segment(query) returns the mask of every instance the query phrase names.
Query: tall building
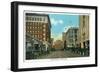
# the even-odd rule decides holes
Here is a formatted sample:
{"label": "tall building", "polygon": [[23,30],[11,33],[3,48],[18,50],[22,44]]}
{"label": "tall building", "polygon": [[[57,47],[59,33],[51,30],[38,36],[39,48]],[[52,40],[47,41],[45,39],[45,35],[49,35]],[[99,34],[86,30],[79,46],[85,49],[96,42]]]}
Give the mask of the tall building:
{"label": "tall building", "polygon": [[29,35],[33,35],[31,36],[43,42],[45,42],[50,43],[51,39],[51,25],[50,20],[48,15],[44,14],[40,14],[30,13],[26,13],[26,33],[31,34]]}
{"label": "tall building", "polygon": [[66,33],[64,31],[62,34],[62,40],[65,41],[66,39]]}
{"label": "tall building", "polygon": [[80,22],[79,27],[79,32],[78,30],[79,34],[78,33],[79,37],[78,36],[79,40],[78,38],[79,46],[82,48],[89,48],[89,16],[87,15],[80,15],[79,20],[80,18],[79,22],[80,20],[79,24]]}
{"label": "tall building", "polygon": [[62,35],[63,44],[63,48],[66,48],[67,44],[66,43],[67,37],[66,36],[66,32],[63,32]]}
{"label": "tall building", "polygon": [[78,29],[77,27],[71,27],[71,29],[70,27],[66,33],[66,41],[67,47],[77,47],[77,39],[78,35],[77,37]]}

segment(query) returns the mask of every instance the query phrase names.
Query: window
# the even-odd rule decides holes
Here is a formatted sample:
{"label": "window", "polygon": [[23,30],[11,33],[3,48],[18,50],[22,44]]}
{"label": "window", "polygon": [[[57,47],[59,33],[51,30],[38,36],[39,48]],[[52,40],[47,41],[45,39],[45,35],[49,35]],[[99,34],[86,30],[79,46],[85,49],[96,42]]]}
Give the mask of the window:
{"label": "window", "polygon": [[45,18],[42,20],[45,21]]}
{"label": "window", "polygon": [[38,21],[38,18],[36,18],[36,21]]}
{"label": "window", "polygon": [[28,17],[26,15],[26,20],[28,20]]}
{"label": "window", "polygon": [[32,21],[34,21],[34,17],[33,16]]}
{"label": "window", "polygon": [[34,22],[31,24],[34,25]]}
{"label": "window", "polygon": [[30,27],[32,25],[30,21]]}
{"label": "window", "polygon": [[39,39],[39,34],[38,37]]}
{"label": "window", "polygon": [[27,28],[28,29],[29,29],[28,25]]}
{"label": "window", "polygon": [[42,21],[42,18],[40,18],[40,21]]}
{"label": "window", "polygon": [[37,33],[37,31],[34,32]]}
{"label": "window", "polygon": [[31,26],[30,29],[32,28]]}
{"label": "window", "polygon": [[34,36],[37,37],[37,35]]}
{"label": "window", "polygon": [[43,25],[43,27],[46,27],[46,25]]}
{"label": "window", "polygon": [[45,32],[43,35],[45,36]]}
{"label": "window", "polygon": [[35,22],[37,20],[35,17]]}
{"label": "window", "polygon": [[83,40],[85,40],[85,32],[81,35],[83,35]]}
{"label": "window", "polygon": [[31,19],[30,15],[28,18],[30,19],[27,20],[31,20]]}
{"label": "window", "polygon": [[42,30],[45,32],[45,29]]}
{"label": "window", "polygon": [[45,38],[42,39],[45,41]]}
{"label": "window", "polygon": [[73,39],[69,39],[70,42],[73,43]]}

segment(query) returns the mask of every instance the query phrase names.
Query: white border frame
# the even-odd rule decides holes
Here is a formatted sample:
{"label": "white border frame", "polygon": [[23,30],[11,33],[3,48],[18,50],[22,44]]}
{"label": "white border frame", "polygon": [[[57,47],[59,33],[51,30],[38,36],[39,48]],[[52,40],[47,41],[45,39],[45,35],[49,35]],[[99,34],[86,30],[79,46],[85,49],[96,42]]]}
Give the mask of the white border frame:
{"label": "white border frame", "polygon": [[[18,46],[19,44],[18,49],[18,68],[30,68],[43,67],[62,66],[66,66],[64,65],[68,66],[81,65],[91,64],[95,64],[95,15],[95,10],[93,9],[94,10],[90,9],[74,8],[69,8],[65,7],[67,8],[54,7],[38,6],[31,6],[23,5],[19,5],[18,8],[19,9],[18,12],[19,13],[18,18],[18,22],[19,20],[18,25],[19,26],[18,29],[19,27],[18,34],[19,35],[18,38],[19,38],[18,41],[19,39]],[[23,46],[23,34],[22,36],[23,30],[23,25],[21,24],[25,24],[23,22],[23,12],[24,10],[28,10],[41,11],[49,11],[58,12],[56,11],[60,12],[63,11],[70,12],[85,13],[89,13],[90,15],[90,31],[93,33],[90,33],[90,50],[90,57],[74,58],[58,60],[57,61],[55,60],[48,60],[50,59],[46,60],[48,59],[44,60],[34,60],[34,61],[32,60],[27,62],[23,62],[23,48],[22,50]],[[94,49],[91,49],[92,48],[94,48]]]}

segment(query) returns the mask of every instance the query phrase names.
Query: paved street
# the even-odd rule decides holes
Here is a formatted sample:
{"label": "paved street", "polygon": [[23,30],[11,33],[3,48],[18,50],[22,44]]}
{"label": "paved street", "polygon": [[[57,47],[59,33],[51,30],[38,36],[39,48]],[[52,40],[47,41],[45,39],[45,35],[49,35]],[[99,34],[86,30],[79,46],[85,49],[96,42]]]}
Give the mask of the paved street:
{"label": "paved street", "polygon": [[49,54],[38,57],[38,59],[42,59],[53,58],[64,58],[77,57],[81,57],[81,55],[73,53],[72,53],[69,51],[54,51],[50,53]]}

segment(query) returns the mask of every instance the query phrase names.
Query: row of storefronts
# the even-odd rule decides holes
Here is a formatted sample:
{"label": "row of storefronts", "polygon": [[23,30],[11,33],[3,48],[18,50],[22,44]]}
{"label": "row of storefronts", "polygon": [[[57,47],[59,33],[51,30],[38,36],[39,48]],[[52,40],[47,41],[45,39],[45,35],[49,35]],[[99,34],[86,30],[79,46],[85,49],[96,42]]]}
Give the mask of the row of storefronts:
{"label": "row of storefronts", "polygon": [[49,43],[45,41],[41,41],[35,38],[28,34],[26,34],[26,48],[25,46],[26,50],[26,59],[33,59],[39,56],[40,55],[47,53],[49,53],[50,47],[51,46],[50,43]]}

